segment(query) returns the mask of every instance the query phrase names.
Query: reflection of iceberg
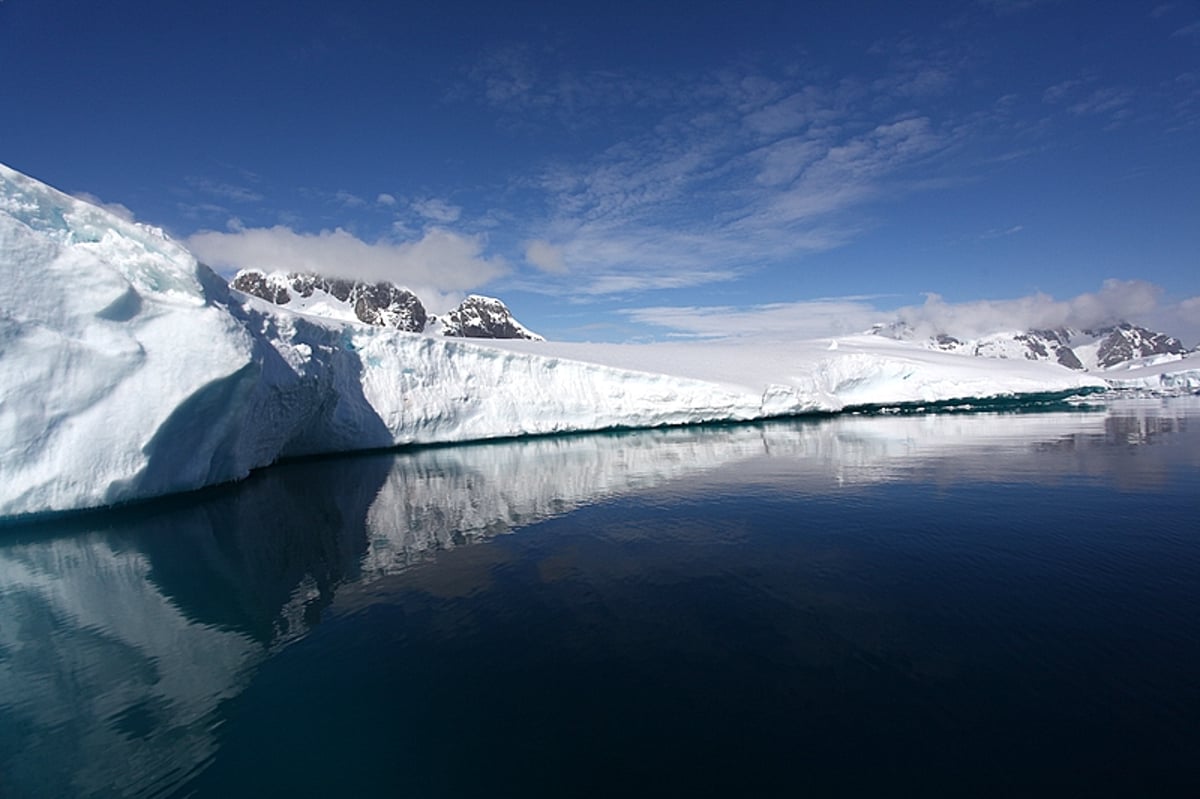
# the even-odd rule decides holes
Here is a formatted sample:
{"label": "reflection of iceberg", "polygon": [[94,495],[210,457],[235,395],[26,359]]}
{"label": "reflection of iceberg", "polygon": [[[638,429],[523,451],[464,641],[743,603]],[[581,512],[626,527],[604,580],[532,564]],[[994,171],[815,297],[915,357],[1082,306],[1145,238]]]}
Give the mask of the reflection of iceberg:
{"label": "reflection of iceberg", "polygon": [[757,480],[787,458],[789,479],[809,474],[810,480],[793,488],[804,491],[828,490],[831,477],[837,486],[899,478],[921,465],[974,452],[1010,449],[1023,454],[1041,443],[1076,436],[1104,436],[1106,414],[1093,412],[1005,415],[979,414],[894,416],[841,416],[819,420],[645,431],[564,438],[541,438],[491,444],[429,449],[398,456],[367,514],[368,550],[361,568],[364,576],[388,574],[427,557],[432,552],[482,540],[608,498],[734,464],[739,467],[721,475],[723,481]]}
{"label": "reflection of iceberg", "polygon": [[[164,792],[205,766],[216,750],[220,703],[240,693],[263,661],[307,632],[342,589],[411,570],[403,581],[437,566],[435,554],[636,492],[667,493],[672,500],[696,494],[737,495],[745,486],[818,496],[883,482],[945,482],[995,480],[1044,483],[1091,474],[1118,485],[1155,478],[1177,458],[1200,467],[1200,453],[1172,445],[1200,400],[1115,406],[1108,412],[860,417],[537,439],[290,463],[259,473],[243,484],[165,503],[76,520],[74,533],[6,531],[0,550],[0,770],[14,795],[82,794],[112,786],[123,793]],[[1131,457],[1154,443],[1155,458]]]}
{"label": "reflection of iceberg", "polygon": [[144,789],[164,790],[215,753],[214,715],[219,703],[241,691],[249,670],[262,656],[262,648],[238,633],[192,623],[148,580],[151,566],[145,556],[96,534],[51,541],[4,546],[0,551],[0,758],[5,795],[54,796],[90,795],[102,787],[117,795],[140,795]]}

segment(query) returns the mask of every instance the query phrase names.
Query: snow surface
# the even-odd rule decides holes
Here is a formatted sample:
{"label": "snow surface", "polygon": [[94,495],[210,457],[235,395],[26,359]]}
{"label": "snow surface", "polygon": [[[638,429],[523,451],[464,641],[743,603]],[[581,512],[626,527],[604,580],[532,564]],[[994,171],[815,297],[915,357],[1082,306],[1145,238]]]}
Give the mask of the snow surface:
{"label": "snow surface", "polygon": [[1106,369],[1104,375],[1107,383],[1114,388],[1155,390],[1162,391],[1193,391],[1200,390],[1200,352],[1193,352],[1182,356],[1176,355],[1157,355]]}
{"label": "snow surface", "polygon": [[0,517],[100,506],[236,480],[282,457],[393,446],[602,429],[748,420],[874,404],[939,401],[1103,387],[1104,380],[1045,363],[981,359],[933,351],[873,335],[767,346],[716,344],[611,345],[449,340],[302,315],[230,291],[226,283],[158,230],[126,221],[0,165],[0,476]]}
{"label": "snow surface", "polygon": [[350,302],[341,300],[317,286],[313,287],[310,295],[306,297],[293,290],[286,272],[272,272],[264,274],[264,279],[277,288],[281,288],[289,292],[291,299],[287,305],[289,309],[299,313],[334,319],[355,324],[359,321]]}

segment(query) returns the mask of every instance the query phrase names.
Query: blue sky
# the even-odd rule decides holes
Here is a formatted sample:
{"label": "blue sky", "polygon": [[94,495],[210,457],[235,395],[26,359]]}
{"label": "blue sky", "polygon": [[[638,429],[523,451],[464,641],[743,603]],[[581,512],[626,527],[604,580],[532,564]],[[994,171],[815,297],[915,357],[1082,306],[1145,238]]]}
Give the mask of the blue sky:
{"label": "blue sky", "polygon": [[1157,324],[1196,343],[1200,329],[1200,3],[1046,0],[919,2],[606,3],[594,9],[567,3],[206,3],[0,0],[0,161],[67,191],[91,196],[169,231],[226,274],[238,266],[306,268],[408,284],[437,309],[471,291],[503,297],[524,323],[554,339],[619,341],[769,330],[782,336],[846,332],[900,308],[936,319],[1092,324],[1121,315]]}

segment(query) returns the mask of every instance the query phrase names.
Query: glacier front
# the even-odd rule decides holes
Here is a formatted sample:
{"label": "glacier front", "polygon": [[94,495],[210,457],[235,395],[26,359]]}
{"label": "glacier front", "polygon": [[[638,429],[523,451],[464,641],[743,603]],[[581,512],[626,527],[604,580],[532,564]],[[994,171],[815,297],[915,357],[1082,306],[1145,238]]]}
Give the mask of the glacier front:
{"label": "glacier front", "polygon": [[395,446],[614,428],[760,419],[868,404],[925,402],[1102,387],[1104,380],[1043,363],[974,359],[868,336],[781,345],[677,344],[635,346],[457,341],[294,313],[230,290],[223,280],[159,230],[124,220],[0,164],[0,517],[103,506],[236,480],[283,457]]}

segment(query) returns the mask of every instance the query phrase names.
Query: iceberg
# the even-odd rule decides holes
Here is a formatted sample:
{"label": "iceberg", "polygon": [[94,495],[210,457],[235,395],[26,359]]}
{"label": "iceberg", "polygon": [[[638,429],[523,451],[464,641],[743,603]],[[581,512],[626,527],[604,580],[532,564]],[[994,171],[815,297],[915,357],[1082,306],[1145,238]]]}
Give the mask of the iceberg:
{"label": "iceberg", "polygon": [[237,480],[282,458],[322,453],[595,430],[751,420],[885,404],[928,402],[1103,388],[1105,380],[1044,363],[977,359],[868,335],[808,342],[725,344],[600,345],[525,341],[454,340],[296,313],[239,293],[160,230],[122,219],[0,164],[0,518],[122,503]]}

